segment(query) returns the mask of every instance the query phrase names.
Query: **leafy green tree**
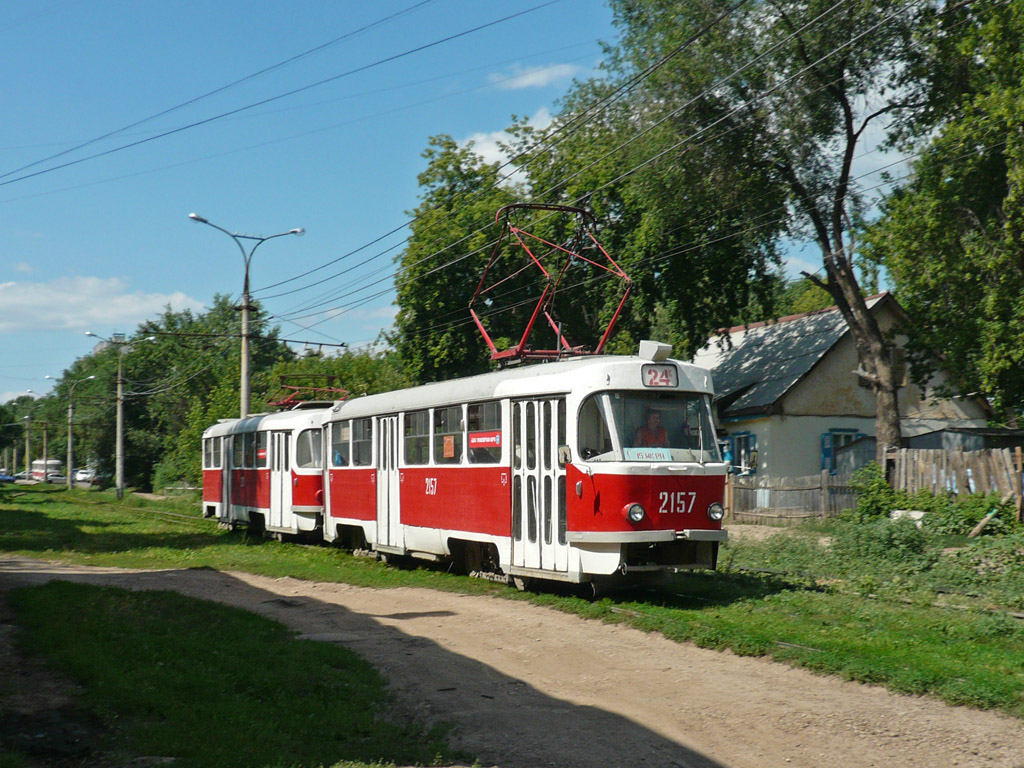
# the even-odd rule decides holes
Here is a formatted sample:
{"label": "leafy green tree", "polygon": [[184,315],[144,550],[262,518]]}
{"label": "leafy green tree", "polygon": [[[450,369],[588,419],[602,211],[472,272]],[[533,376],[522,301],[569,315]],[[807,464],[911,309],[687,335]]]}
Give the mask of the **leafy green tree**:
{"label": "leafy green tree", "polygon": [[933,44],[922,50],[920,96],[929,109],[903,126],[904,149],[920,151],[909,180],[886,201],[881,218],[866,236],[872,255],[888,269],[909,319],[906,329],[915,376],[923,382],[941,367],[948,377],[950,393],[983,392],[997,409],[1003,422],[1018,427],[1024,408],[1024,155],[1024,8],[1019,3],[983,1],[952,5],[931,20]]}
{"label": "leafy green tree", "polygon": [[[592,189],[588,201],[597,209],[602,196],[615,196],[609,218],[626,223],[617,250],[629,253],[640,291],[636,308],[647,319],[656,307],[679,323],[685,348],[698,347],[725,316],[750,305],[752,294],[770,301],[776,242],[783,236],[812,239],[822,254],[822,274],[805,276],[832,298],[850,327],[860,360],[874,388],[877,405],[876,433],[880,452],[902,440],[890,346],[867,307],[857,268],[856,224],[866,214],[853,171],[853,161],[869,129],[917,106],[904,73],[915,66],[918,23],[938,4],[895,0],[876,0],[838,4],[827,0],[778,0],[735,8],[731,3],[666,0],[613,0],[611,6],[622,37],[610,50],[606,66],[615,85],[632,83],[607,119],[591,120],[566,145],[584,145],[577,155],[591,161],[585,174],[572,174],[579,164],[551,162],[552,178],[562,179],[559,189],[576,199]],[[619,174],[593,188],[591,176],[611,162]],[[572,96],[559,120],[566,127],[580,110]],[[596,86],[578,88],[581,106],[591,105]],[[591,142],[591,135],[608,129],[611,139]],[[546,188],[531,169],[532,189]],[[614,155],[600,154],[607,146],[621,147]],[[715,299],[730,312],[716,312]],[[586,144],[599,146],[587,156]]]}
{"label": "leafy green tree", "polygon": [[[486,163],[468,147],[459,147],[450,136],[434,136],[423,154],[429,165],[419,176],[422,203],[417,207],[408,246],[400,256],[396,282],[398,313],[390,340],[413,380],[422,383],[488,370],[488,350],[472,322],[467,308],[499,232],[493,221],[497,209],[517,199],[513,189],[499,184],[498,165]],[[502,336],[507,325],[504,317],[492,318],[495,335]]]}

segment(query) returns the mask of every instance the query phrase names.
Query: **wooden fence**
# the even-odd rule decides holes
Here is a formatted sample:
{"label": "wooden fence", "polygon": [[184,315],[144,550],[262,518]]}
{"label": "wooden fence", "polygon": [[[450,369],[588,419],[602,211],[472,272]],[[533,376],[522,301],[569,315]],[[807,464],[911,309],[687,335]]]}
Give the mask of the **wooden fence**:
{"label": "wooden fence", "polygon": [[894,488],[912,493],[922,490],[937,494],[980,494],[997,493],[1004,498],[1015,497],[1018,520],[1022,514],[1022,474],[1024,470],[1024,459],[1021,448],[997,449],[970,451],[952,451],[917,449],[901,449],[887,454],[887,466],[890,482]]}
{"label": "wooden fence", "polygon": [[731,522],[779,525],[793,525],[811,518],[823,518],[835,516],[844,510],[855,508],[857,498],[849,484],[849,478],[831,475],[827,470],[818,475],[796,478],[775,478],[760,476],[731,476],[727,491],[727,506]]}

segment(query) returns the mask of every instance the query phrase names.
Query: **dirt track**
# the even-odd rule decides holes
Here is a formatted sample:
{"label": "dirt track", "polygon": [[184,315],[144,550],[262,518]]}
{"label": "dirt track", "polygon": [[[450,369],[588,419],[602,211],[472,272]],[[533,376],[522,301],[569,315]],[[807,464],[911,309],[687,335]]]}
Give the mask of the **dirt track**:
{"label": "dirt track", "polygon": [[140,589],[168,589],[253,610],[287,624],[305,637],[348,645],[386,674],[401,705],[423,719],[455,722],[457,739],[485,765],[503,768],[635,766],[761,768],[778,766],[905,767],[975,766],[1017,768],[1024,765],[1024,722],[996,714],[950,707],[931,700],[890,694],[882,689],[814,675],[776,663],[682,645],[631,629],[589,621],[519,602],[414,589],[379,590],[200,570],[136,572],[66,566],[15,558],[0,558],[0,589],[57,578]]}

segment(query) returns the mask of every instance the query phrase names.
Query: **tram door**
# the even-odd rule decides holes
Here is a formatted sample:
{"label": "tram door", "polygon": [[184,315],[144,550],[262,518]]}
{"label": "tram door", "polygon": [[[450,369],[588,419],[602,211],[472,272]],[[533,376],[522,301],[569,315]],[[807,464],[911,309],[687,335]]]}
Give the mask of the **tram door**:
{"label": "tram door", "polygon": [[376,480],[377,494],[377,543],[382,546],[404,548],[404,538],[401,531],[400,512],[400,477],[398,468],[399,440],[398,416],[378,418],[378,433],[376,462],[377,470]]}
{"label": "tram door", "polygon": [[278,528],[285,527],[285,518],[286,510],[291,510],[292,496],[292,489],[289,447],[289,439],[290,433],[285,431],[270,432],[270,509],[267,523],[269,527]]}
{"label": "tram door", "polygon": [[565,532],[565,468],[558,462],[558,446],[565,443],[565,401],[562,397],[549,399],[517,401],[512,403],[513,473],[512,565],[565,572],[568,567],[568,550]]}

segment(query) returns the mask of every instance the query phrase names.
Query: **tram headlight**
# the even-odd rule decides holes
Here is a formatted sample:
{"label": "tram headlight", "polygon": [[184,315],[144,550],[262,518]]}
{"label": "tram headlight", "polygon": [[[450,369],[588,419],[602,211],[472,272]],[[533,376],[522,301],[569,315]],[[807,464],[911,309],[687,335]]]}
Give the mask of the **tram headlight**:
{"label": "tram headlight", "polygon": [[725,515],[725,510],[722,504],[715,502],[708,507],[707,513],[709,518],[713,521],[721,521]]}
{"label": "tram headlight", "polygon": [[642,505],[638,503],[628,504],[624,509],[624,512],[627,519],[632,523],[639,523],[646,517],[646,511]]}

